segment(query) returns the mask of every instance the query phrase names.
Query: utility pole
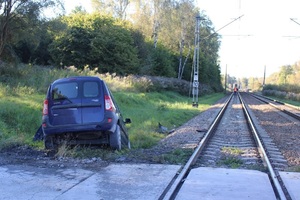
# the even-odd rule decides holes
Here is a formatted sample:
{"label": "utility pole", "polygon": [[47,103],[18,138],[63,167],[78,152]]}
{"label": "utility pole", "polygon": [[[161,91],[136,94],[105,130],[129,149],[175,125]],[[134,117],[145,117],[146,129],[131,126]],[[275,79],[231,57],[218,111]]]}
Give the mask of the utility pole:
{"label": "utility pole", "polygon": [[[196,18],[195,35],[195,45],[193,61],[192,69],[193,77],[192,91],[193,99],[193,107],[198,107],[199,86],[199,74],[198,76],[199,70],[199,64],[200,40],[200,21],[203,20],[199,17],[201,16],[199,14]],[[229,23],[225,25],[213,33],[201,39],[203,39],[204,40],[209,38],[213,35],[215,34],[222,29],[226,27],[237,20],[244,16],[245,15],[242,15],[240,16]]]}
{"label": "utility pole", "polygon": [[225,87],[223,88],[225,88],[224,92],[226,95],[227,91],[227,65],[226,63],[225,74],[225,78],[224,83],[225,81],[224,85]]}
{"label": "utility pole", "polygon": [[200,21],[201,19],[199,15],[196,17],[195,36],[195,45],[193,61],[193,87],[192,92],[193,98],[193,102],[192,106],[194,107],[198,107],[199,86],[199,74],[198,76],[199,70],[199,58],[200,44],[199,46],[200,40],[200,33],[199,35],[200,29]]}
{"label": "utility pole", "polygon": [[263,89],[265,85],[266,73],[266,66],[264,66],[264,72],[263,85]]}

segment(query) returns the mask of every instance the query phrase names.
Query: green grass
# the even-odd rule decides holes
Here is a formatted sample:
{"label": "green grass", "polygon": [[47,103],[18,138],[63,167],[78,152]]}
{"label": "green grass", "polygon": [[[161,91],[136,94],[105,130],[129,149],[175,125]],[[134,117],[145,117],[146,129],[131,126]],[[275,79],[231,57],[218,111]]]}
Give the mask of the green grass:
{"label": "green grass", "polygon": [[271,98],[279,101],[285,103],[296,106],[300,107],[300,102],[298,101],[296,101],[285,99],[272,96],[268,96]]}
{"label": "green grass", "polygon": [[243,163],[244,162],[240,159],[232,156],[227,156],[229,157],[225,157],[219,161],[218,165],[222,166],[223,165],[224,165],[231,168],[235,169],[240,167]]}
{"label": "green grass", "polygon": [[287,169],[286,170],[286,171],[295,172],[300,172],[300,166],[291,166]]}
{"label": "green grass", "polygon": [[[11,145],[24,144],[32,144],[32,138],[40,124],[41,120],[41,113],[43,101],[42,100],[44,95],[37,94],[31,93],[25,88],[21,89],[20,87],[18,88],[11,88],[7,92],[2,89],[0,91],[0,148]],[[3,84],[0,84],[0,88],[2,88]]]}
{"label": "green grass", "polygon": [[[98,75],[103,79],[107,82],[123,114],[123,118],[129,118],[133,121],[128,127],[132,148],[149,148],[156,144],[160,140],[166,136],[157,132],[158,122],[171,129],[179,126],[206,109],[219,99],[225,94],[214,94],[200,97],[199,108],[192,107],[191,98],[169,91],[149,93],[138,91],[139,86],[133,85],[130,81],[116,77],[104,75]],[[97,75],[92,71],[87,70],[81,71],[51,69],[34,66],[24,66],[14,69],[19,71],[18,73],[11,69],[8,73],[16,73],[10,78],[5,77],[5,79],[0,76],[0,149],[8,146],[17,145],[29,145],[38,148],[43,148],[43,142],[33,142],[32,139],[41,122],[43,102],[48,85],[54,80],[65,76],[86,75]]]}
{"label": "green grass", "polygon": [[223,156],[222,158],[218,163],[220,166],[224,165],[231,168],[239,168],[243,163],[243,161],[237,157],[243,153],[243,152],[240,148],[234,147],[222,147],[221,150],[222,154],[223,152]]}
{"label": "green grass", "polygon": [[170,129],[181,125],[210,106],[214,102],[222,96],[222,94],[217,94],[209,96],[203,97],[203,100],[200,100],[200,104],[199,108],[193,108],[189,98],[172,92],[156,93],[136,93],[116,92],[114,95],[117,100],[121,110],[125,118],[129,118],[132,120],[132,124],[128,128],[130,132],[130,140],[131,138],[133,148],[147,148],[152,146],[165,136],[157,132],[159,122]]}
{"label": "green grass", "polygon": [[154,159],[157,163],[168,164],[185,164],[193,153],[193,149],[175,149],[174,151],[167,154],[159,155],[155,158]]}
{"label": "green grass", "polygon": [[234,147],[222,147],[221,152],[225,153],[226,155],[230,155],[237,156],[242,154],[243,152],[240,148]]}

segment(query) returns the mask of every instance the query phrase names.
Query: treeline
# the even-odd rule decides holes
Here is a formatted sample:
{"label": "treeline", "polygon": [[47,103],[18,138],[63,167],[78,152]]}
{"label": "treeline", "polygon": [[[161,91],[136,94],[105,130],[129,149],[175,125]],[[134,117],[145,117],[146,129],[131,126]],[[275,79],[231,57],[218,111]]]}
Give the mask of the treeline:
{"label": "treeline", "polygon": [[[261,77],[238,78],[227,75],[226,82],[226,87],[231,90],[236,83],[242,90],[262,91],[264,92],[268,91],[272,93],[281,92],[280,96],[283,96],[283,94],[292,93],[296,94],[300,94],[300,61],[299,61],[292,65],[287,65],[281,66],[280,71],[276,72],[265,78]],[[222,84],[225,85],[225,77],[222,77]]]}
{"label": "treeline", "polygon": [[281,98],[297,101],[300,101],[300,60],[293,65],[286,65],[281,67],[279,72],[273,74],[267,78],[267,83],[264,87],[262,92],[266,95],[275,96]]}
{"label": "treeline", "polygon": [[[173,77],[181,79],[190,80],[194,50],[195,26],[196,16],[200,15],[200,58],[199,75],[200,83],[209,84],[216,92],[221,89],[220,67],[217,61],[220,42],[220,36],[216,34],[212,23],[208,17],[199,11],[192,0],[135,0],[117,0],[111,1],[91,0],[94,9],[94,13],[89,13],[81,7],[77,7],[71,14],[65,15],[63,11],[63,4],[58,0],[9,0],[0,2],[0,19],[1,23],[0,50],[0,62],[17,62],[62,68],[70,66],[74,66],[79,69],[87,67],[100,73],[115,73],[119,75],[125,75],[134,74]],[[44,16],[51,7],[53,16]],[[56,16],[53,11],[59,12]]]}
{"label": "treeline", "polygon": [[292,65],[286,65],[281,67],[279,72],[273,74],[267,78],[267,83],[265,87],[264,86],[264,90],[270,90],[279,91],[283,92],[290,93],[300,94],[300,61],[299,61]]}
{"label": "treeline", "polygon": [[281,67],[279,72],[274,73],[266,79],[268,84],[279,85],[283,86],[284,85],[292,85],[299,86],[300,88],[300,61],[299,61],[292,65],[285,65]]}

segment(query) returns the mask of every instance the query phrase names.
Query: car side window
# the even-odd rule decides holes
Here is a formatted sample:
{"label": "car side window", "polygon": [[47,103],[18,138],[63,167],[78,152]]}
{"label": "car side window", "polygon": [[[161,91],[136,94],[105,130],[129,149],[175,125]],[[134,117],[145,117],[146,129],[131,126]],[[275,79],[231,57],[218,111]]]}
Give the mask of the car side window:
{"label": "car side window", "polygon": [[77,98],[78,94],[78,84],[76,82],[73,82],[69,83],[61,83],[54,86],[52,90],[52,98],[53,100],[60,99],[68,98],[69,99],[73,98]]}
{"label": "car side window", "polygon": [[99,84],[96,82],[84,82],[83,87],[83,95],[84,97],[88,97],[93,98],[99,96]]}

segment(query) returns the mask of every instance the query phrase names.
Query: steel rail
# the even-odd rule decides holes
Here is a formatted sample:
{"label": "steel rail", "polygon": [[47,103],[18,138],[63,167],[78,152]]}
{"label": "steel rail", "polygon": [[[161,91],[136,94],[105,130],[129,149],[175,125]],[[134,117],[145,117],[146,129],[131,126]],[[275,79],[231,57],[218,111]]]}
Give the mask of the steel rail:
{"label": "steel rail", "polygon": [[300,116],[299,115],[284,109],[283,109],[276,105],[263,99],[263,98],[267,99],[271,101],[273,101],[282,105],[284,105],[288,107],[300,110],[300,108],[299,107],[288,104],[275,100],[274,100],[270,98],[255,94],[252,94],[250,95],[257,99],[265,103],[270,105],[279,110],[296,119],[300,120]]}
{"label": "steel rail", "polygon": [[187,175],[192,165],[195,163],[206,144],[213,133],[215,128],[216,128],[224,113],[233,95],[232,93],[229,98],[226,101],[224,105],[220,111],[207,132],[203,138],[199,143],[190,158],[184,166],[169,188],[159,199],[167,200],[174,199],[174,196],[176,191],[184,180],[184,179]]}
{"label": "steel rail", "polygon": [[[298,110],[300,110],[300,107],[298,106],[297,106],[283,102],[279,101],[280,100],[273,99],[269,97],[254,93],[251,94],[251,95],[255,97],[260,97],[264,99],[266,99],[270,101],[278,103],[282,105],[284,105],[291,108]],[[249,94],[251,93],[247,93]]]}
{"label": "steel rail", "polygon": [[256,143],[257,143],[259,151],[267,166],[268,170],[270,174],[270,177],[272,181],[278,196],[281,200],[285,200],[287,199],[285,193],[284,193],[281,185],[278,179],[278,175],[276,175],[275,171],[268,157],[258,133],[256,128],[253,122],[251,115],[249,114],[248,107],[244,102],[239,93],[238,95],[239,97],[243,107],[243,109],[248,120],[248,122],[253,132],[254,138]]}

